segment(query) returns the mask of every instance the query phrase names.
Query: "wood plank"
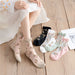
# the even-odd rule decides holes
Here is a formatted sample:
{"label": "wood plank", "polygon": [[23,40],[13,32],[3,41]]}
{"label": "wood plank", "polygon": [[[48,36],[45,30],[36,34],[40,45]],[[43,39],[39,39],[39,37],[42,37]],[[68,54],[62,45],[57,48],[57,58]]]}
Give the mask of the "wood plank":
{"label": "wood plank", "polygon": [[[21,48],[22,52],[21,50],[22,61],[19,65],[18,63],[18,75],[45,75],[45,68],[41,69],[36,68],[30,60],[25,56],[24,52],[25,50],[24,45],[25,45],[23,41],[22,46],[22,50]],[[31,31],[32,33],[32,37],[33,39],[41,33],[41,25],[37,25],[39,26],[34,26]],[[39,56],[44,60],[44,58],[43,54],[39,51],[39,47],[34,47]],[[35,34],[35,32],[36,32],[36,33]]]}
{"label": "wood plank", "polygon": [[[63,0],[63,2],[66,14],[69,26],[69,28],[75,28],[75,12],[74,14],[75,10],[75,4],[74,0]],[[66,69],[67,73],[66,71],[67,75],[74,75],[75,73],[74,68],[75,70],[75,64],[74,66],[75,62],[75,59],[74,61],[75,56],[75,52],[73,50],[71,51],[70,52],[68,56],[71,57],[66,61],[68,61],[67,65],[68,63],[68,66],[64,65],[66,66]]]}
{"label": "wood plank", "polygon": [[68,14],[66,14],[69,24],[70,28],[75,28],[75,1],[73,0],[63,0],[63,3],[65,7],[65,12]]}
{"label": "wood plank", "polygon": [[[63,0],[45,0],[44,3],[46,9],[48,14],[48,17],[51,18],[51,22],[49,22],[45,24],[42,25],[44,25],[48,24],[46,25],[51,26],[55,31],[56,29],[58,33],[59,32],[64,29],[68,29],[69,27],[68,22],[65,11],[62,1]],[[75,56],[74,51],[70,51],[66,53],[60,60],[56,61],[54,61],[50,60],[49,56],[51,52],[45,54],[46,67],[47,75],[51,75],[49,74],[54,75],[74,75],[75,73],[74,71],[75,67],[74,65],[75,61],[74,60]],[[53,24],[54,21],[54,26]]]}
{"label": "wood plank", "polygon": [[[60,60],[56,61],[52,61],[49,57],[49,54],[50,56],[51,52],[45,54],[45,56],[46,68],[42,69],[39,69],[34,66],[31,62],[24,54],[24,43],[23,41],[21,51],[22,61],[21,63],[17,63],[14,57],[13,53],[9,47],[7,43],[0,45],[0,75],[31,75],[29,74],[34,75],[75,75],[75,64],[74,66],[75,62],[75,53],[74,51],[70,51],[65,54]],[[51,20],[47,23],[42,24],[42,26],[51,26],[53,30],[57,31],[55,32],[59,32],[63,29],[66,29],[75,27],[75,4],[74,0],[44,0],[44,1],[42,0],[42,1],[47,12],[48,16]],[[32,38],[35,39],[41,32],[41,25],[37,25],[39,26],[34,26],[31,31],[32,33]],[[39,51],[39,47],[34,47],[39,56],[44,60],[44,55]]]}
{"label": "wood plank", "polygon": [[[60,10],[56,8],[58,8],[58,1],[56,0],[57,1],[53,0],[45,0],[46,3],[47,1],[47,5],[44,6],[47,8],[47,13],[50,15],[47,17],[51,18],[51,22],[48,22],[48,25],[52,27],[52,28],[58,32],[60,30],[57,30],[58,22],[58,20],[59,22],[58,17],[61,18],[63,16],[58,16],[59,13],[60,15]],[[62,63],[62,61],[61,60],[57,61],[54,61],[50,60],[49,55],[50,55],[50,51],[49,53],[46,53],[45,56],[46,65],[47,75],[51,75],[49,74],[54,75],[64,75],[64,69]],[[53,24],[54,22],[54,26]],[[61,7],[60,6],[60,8],[61,8]],[[50,9],[50,10],[49,11],[49,9]],[[64,21],[65,21],[65,20],[64,19]],[[53,22],[53,23],[52,24],[52,22]],[[60,23],[61,25],[61,22]],[[46,24],[45,23],[45,25],[46,25]]]}
{"label": "wood plank", "polygon": [[55,12],[56,12],[55,8],[54,8],[56,4],[55,3],[53,0],[43,0],[45,1],[41,0],[46,11],[47,15],[50,20],[49,22],[42,24],[42,26],[49,26],[57,32],[57,25],[55,16]]}
{"label": "wood plank", "polygon": [[13,55],[13,53],[9,47],[7,43],[0,45],[0,75],[17,75],[17,64],[15,59]]}

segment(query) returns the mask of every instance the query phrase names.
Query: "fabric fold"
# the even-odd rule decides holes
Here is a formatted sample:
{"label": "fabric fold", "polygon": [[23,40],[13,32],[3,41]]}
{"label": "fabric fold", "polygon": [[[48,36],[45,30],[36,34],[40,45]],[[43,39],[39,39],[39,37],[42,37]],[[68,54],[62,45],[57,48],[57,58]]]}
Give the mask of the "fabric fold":
{"label": "fabric fold", "polygon": [[[23,0],[28,2],[30,6],[29,9],[23,10],[24,9],[20,10],[16,10],[14,7],[14,5],[17,0],[8,0],[8,2],[5,2],[7,7],[8,3],[12,4],[7,8],[9,9],[2,11],[0,11],[0,44],[7,42],[14,38],[14,37],[18,31],[20,26],[21,26],[21,24],[22,20],[26,17],[25,16],[31,12],[37,11],[35,10],[41,9],[41,12],[36,21],[33,25],[39,24],[42,23],[50,21],[49,20],[46,13],[45,8],[44,10],[43,6],[40,8],[37,6],[37,4],[29,2],[27,1],[29,0]],[[5,1],[7,0],[3,0],[1,1]]]}

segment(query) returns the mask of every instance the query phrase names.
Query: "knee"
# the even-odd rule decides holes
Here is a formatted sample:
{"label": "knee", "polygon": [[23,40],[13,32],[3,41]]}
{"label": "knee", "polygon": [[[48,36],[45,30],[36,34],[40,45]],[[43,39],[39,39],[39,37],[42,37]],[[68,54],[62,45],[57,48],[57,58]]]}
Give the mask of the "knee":
{"label": "knee", "polygon": [[36,11],[35,10],[36,14],[40,14],[41,10],[41,8],[39,9]]}

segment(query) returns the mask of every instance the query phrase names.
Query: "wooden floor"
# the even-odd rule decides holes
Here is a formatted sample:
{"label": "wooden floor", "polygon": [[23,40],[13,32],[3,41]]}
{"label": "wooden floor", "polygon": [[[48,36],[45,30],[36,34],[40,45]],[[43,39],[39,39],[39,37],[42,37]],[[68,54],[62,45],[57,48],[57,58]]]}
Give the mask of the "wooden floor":
{"label": "wooden floor", "polygon": [[[35,47],[36,51],[39,55],[45,62],[46,63],[46,67],[42,69],[39,69],[34,66],[28,58],[27,60],[27,58],[24,54],[24,45],[22,46],[21,53],[22,61],[21,63],[17,63],[17,61],[15,59],[12,51],[9,47],[7,43],[6,43],[2,45],[0,45],[0,75],[75,75],[75,51],[73,50],[71,50],[64,55],[60,60],[56,61],[52,61],[49,57],[49,56],[51,52],[44,54],[41,53],[39,49],[39,47]],[[41,27],[46,25],[47,26],[53,27],[51,28],[57,32],[59,32],[64,29],[73,28],[75,27],[75,0],[42,0],[44,6],[47,12],[48,16],[51,20],[47,23],[42,24],[37,26],[34,26],[31,30],[33,39],[37,37],[41,32]]]}

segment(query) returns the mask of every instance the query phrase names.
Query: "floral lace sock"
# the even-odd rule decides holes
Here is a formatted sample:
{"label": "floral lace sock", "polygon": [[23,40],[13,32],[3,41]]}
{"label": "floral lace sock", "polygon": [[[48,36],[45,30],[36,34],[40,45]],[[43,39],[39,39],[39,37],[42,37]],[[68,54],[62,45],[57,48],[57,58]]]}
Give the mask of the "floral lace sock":
{"label": "floral lace sock", "polygon": [[36,67],[40,68],[45,67],[44,61],[37,55],[33,47],[31,39],[27,40],[25,40],[26,53],[25,51],[25,53],[27,57],[31,60]]}
{"label": "floral lace sock", "polygon": [[43,53],[47,52],[47,49],[46,51],[45,47],[47,44],[51,44],[51,45],[55,44],[56,41],[55,38],[53,38],[55,35],[55,31],[54,30],[50,30],[49,28],[47,35],[47,36],[44,42],[40,47],[40,51]]}
{"label": "floral lace sock", "polygon": [[48,51],[52,51],[56,49],[58,47],[59,47],[61,40],[64,38],[65,34],[64,34],[60,32],[59,34],[58,32],[58,38],[57,36],[56,43],[55,44],[51,46],[51,43],[47,44],[45,47],[46,50]]}
{"label": "floral lace sock", "polygon": [[60,59],[68,50],[68,46],[67,45],[68,39],[63,38],[60,45],[56,50],[56,51],[53,52],[50,56],[51,59],[56,60]]}
{"label": "floral lace sock", "polygon": [[14,40],[13,41],[10,45],[10,46],[14,52],[15,57],[18,62],[21,62],[20,50],[21,42],[23,38],[21,34],[22,33],[20,33],[16,35],[16,39]]}

